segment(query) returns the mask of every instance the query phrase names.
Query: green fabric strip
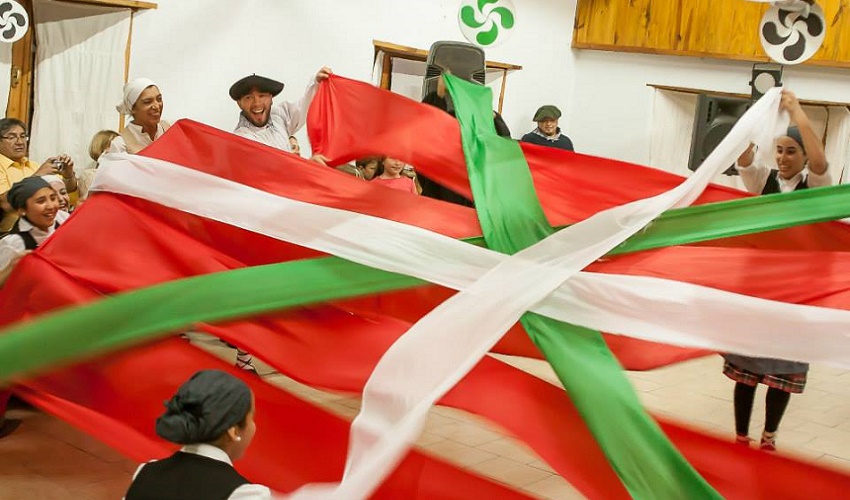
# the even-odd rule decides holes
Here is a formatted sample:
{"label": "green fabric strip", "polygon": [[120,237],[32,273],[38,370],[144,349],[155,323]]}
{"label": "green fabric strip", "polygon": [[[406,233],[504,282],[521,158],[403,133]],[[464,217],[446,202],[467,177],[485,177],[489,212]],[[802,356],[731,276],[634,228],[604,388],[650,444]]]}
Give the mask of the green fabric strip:
{"label": "green fabric strip", "polygon": [[[313,259],[246,268],[183,279],[111,296],[95,302],[47,314],[35,320],[15,324],[0,333],[0,381],[31,374],[47,367],[57,367],[184,330],[199,322],[209,323],[243,318],[293,307],[408,288],[423,284],[421,280],[359,265],[335,257]],[[279,283],[301,283],[301,287],[281,287]]]}
{"label": "green fabric strip", "polygon": [[[645,410],[619,364],[607,347],[600,333],[564,323],[532,313],[526,313],[521,319],[523,326],[550,363],[620,479],[633,498],[645,499],[721,498],[681,455]],[[462,142],[474,199],[485,239],[493,250],[511,254],[536,243],[553,233],[544,215],[535,192],[530,172],[519,143],[496,136],[492,120],[491,89],[445,75],[446,83],[453,100],[461,129]]]}

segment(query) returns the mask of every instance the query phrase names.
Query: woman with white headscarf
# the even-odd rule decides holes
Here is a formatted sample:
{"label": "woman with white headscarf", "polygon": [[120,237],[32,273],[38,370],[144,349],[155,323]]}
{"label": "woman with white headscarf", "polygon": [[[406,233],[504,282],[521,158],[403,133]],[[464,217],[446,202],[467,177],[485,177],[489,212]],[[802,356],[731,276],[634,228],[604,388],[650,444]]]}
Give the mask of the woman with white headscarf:
{"label": "woman with white headscarf", "polygon": [[131,120],[120,133],[120,137],[116,138],[110,147],[109,152],[128,152],[134,154],[146,147],[159,137],[172,125],[168,122],[161,120],[163,105],[162,95],[155,82],[145,78],[139,78],[124,84],[123,101],[115,107],[122,115],[130,116]]}

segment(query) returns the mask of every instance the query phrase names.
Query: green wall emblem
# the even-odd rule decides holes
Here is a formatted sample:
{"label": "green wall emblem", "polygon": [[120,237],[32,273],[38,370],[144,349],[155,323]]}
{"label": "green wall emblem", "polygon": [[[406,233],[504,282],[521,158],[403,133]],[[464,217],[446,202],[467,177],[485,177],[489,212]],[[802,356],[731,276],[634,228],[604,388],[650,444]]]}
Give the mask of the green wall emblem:
{"label": "green wall emblem", "polygon": [[481,46],[488,47],[499,45],[508,39],[515,25],[515,8],[511,0],[462,0],[458,15],[459,26],[466,39],[470,42]]}

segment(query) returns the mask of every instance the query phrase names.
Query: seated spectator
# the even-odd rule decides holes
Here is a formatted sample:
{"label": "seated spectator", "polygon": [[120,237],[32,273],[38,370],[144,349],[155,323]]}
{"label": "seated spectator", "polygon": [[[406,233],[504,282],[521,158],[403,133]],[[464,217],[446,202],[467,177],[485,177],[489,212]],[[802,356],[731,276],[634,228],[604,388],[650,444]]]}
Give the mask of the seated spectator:
{"label": "seated spectator", "polygon": [[392,158],[385,158],[383,162],[383,172],[372,179],[372,182],[384,185],[393,189],[409,192],[415,194],[419,194],[413,180],[409,177],[402,174],[405,164],[400,160]]}
{"label": "seated spectator", "polygon": [[0,224],[0,234],[5,234],[11,229],[18,217],[17,213],[10,205],[7,200],[7,193],[13,184],[25,178],[36,175],[60,174],[71,197],[72,204],[76,204],[78,190],[73,161],[70,157],[64,154],[48,158],[43,164],[39,166],[27,158],[29,137],[26,132],[26,125],[19,120],[12,118],[0,119],[0,205],[3,215]]}
{"label": "seated spectator", "polygon": [[42,176],[42,177],[56,192],[59,197],[59,209],[69,213],[73,211],[73,208],[70,203],[70,197],[67,191],[64,183],[61,177],[57,175],[51,174],[52,175]]}
{"label": "seated spectator", "polygon": [[172,124],[161,119],[162,112],[164,107],[162,95],[156,83],[149,79],[139,78],[124,84],[123,99],[116,107],[120,114],[131,117],[131,120],[120,133],[120,137],[115,137],[108,151],[117,152],[127,152],[134,154],[140,151],[162,135]]}
{"label": "seated spectator", "polygon": [[81,200],[87,198],[90,187],[97,172],[100,157],[110,148],[112,142],[119,134],[112,130],[101,130],[94,135],[90,143],[89,150],[90,157],[94,162],[94,166],[86,169],[81,172],[79,176],[79,187]]}
{"label": "seated spectator", "polygon": [[296,155],[300,157],[301,155],[301,150],[300,145],[297,138],[293,135],[289,135],[289,143],[291,152]]}
{"label": "seated spectator", "polygon": [[523,136],[521,141],[545,146],[558,148],[570,151],[574,151],[573,143],[567,136],[562,134],[561,130],[558,126],[558,120],[561,116],[561,112],[555,105],[544,105],[539,108],[534,116],[533,121],[537,122],[538,127]]}
{"label": "seated spectator", "polygon": [[157,419],[155,428],[158,435],[171,442],[183,445],[181,449],[166,459],[150,462],[139,467],[125,496],[125,500],[145,500],[165,498],[232,499],[271,499],[271,491],[267,487],[251,483],[234,469],[232,462],[242,457],[254,438],[256,427],[254,420],[255,406],[254,397],[249,387],[236,377],[220,370],[204,370],[196,373],[178,389],[176,394],[165,403],[166,412]]}

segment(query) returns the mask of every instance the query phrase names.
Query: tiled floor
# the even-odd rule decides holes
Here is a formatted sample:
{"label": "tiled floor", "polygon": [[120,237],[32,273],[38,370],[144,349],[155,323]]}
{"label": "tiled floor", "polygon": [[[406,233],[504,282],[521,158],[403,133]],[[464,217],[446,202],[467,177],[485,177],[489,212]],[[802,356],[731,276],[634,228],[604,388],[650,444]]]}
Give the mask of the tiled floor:
{"label": "tiled floor", "polygon": [[[66,499],[95,500],[121,498],[136,465],[110,449],[53,418],[35,411],[16,409],[10,414],[26,420],[15,434],[0,441],[0,499]],[[440,407],[433,410],[417,446],[478,473],[542,498],[561,499],[583,498],[525,446],[475,417],[456,410]],[[778,438],[781,452],[845,470],[850,474],[850,372],[815,365],[811,371],[806,393],[792,398]],[[631,373],[630,377],[645,404],[655,413],[680,420],[727,439],[731,438],[733,425],[731,395],[732,383],[720,373],[721,359],[714,356],[651,372]],[[347,418],[352,419],[359,409],[359,399],[316,391],[277,374],[269,374],[266,379]],[[499,357],[546,380],[557,383],[547,364],[535,360]],[[763,423],[763,388],[760,388],[753,420],[753,436]],[[199,344],[231,358],[233,353],[201,339]]]}

